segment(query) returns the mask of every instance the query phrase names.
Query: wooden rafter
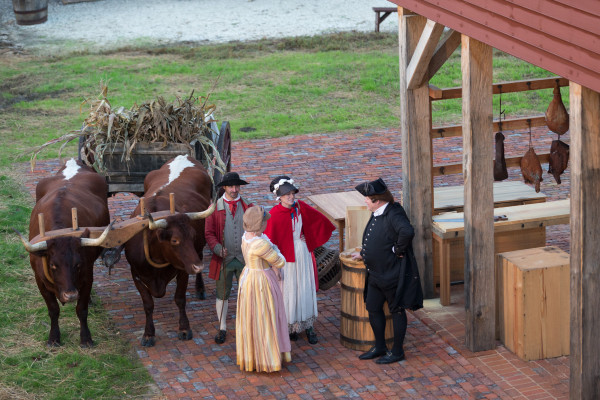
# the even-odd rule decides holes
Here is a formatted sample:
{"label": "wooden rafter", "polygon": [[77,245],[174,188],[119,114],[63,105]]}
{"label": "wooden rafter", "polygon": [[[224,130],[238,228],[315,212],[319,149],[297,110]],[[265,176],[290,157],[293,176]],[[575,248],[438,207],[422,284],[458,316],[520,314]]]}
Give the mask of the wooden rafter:
{"label": "wooden rafter", "polygon": [[414,89],[421,86],[424,78],[428,70],[428,66],[431,59],[437,46],[444,29],[444,26],[428,20],[422,32],[407,69],[407,89]]}
{"label": "wooden rafter", "polygon": [[429,64],[427,76],[429,78],[433,77],[442,66],[459,46],[461,41],[461,33],[451,30],[449,30],[446,36],[443,36],[438,45],[433,55]]}

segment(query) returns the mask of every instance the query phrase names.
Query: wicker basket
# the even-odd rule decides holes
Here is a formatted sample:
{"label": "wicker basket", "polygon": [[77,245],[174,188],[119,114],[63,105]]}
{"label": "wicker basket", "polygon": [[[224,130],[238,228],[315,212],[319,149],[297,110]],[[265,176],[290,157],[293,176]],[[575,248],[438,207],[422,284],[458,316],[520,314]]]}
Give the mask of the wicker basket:
{"label": "wicker basket", "polygon": [[314,253],[317,265],[317,270],[319,281],[319,289],[327,290],[336,285],[336,284],[340,279],[342,274],[339,256],[339,251],[328,249],[322,246],[315,249]]}

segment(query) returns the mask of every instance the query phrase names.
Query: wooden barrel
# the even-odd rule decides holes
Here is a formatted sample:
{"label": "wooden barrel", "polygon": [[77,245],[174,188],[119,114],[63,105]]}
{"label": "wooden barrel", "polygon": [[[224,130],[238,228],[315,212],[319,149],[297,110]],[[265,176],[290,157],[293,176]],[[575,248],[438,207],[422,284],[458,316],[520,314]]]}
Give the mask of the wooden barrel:
{"label": "wooden barrel", "polygon": [[[366,351],[375,345],[375,338],[369,320],[368,315],[363,298],[363,291],[366,273],[366,269],[362,261],[352,260],[351,253],[357,250],[345,250],[340,254],[340,258],[342,267],[341,288],[341,304],[340,337],[341,344],[348,348],[362,351]],[[393,344],[393,329],[392,318],[386,302],[384,306],[384,310],[386,317],[386,326],[385,335],[386,343],[389,349]]]}
{"label": "wooden barrel", "polygon": [[47,7],[48,5],[48,0],[13,0],[13,8],[15,15],[16,21],[18,25],[31,25],[43,23],[47,21],[48,11]]}

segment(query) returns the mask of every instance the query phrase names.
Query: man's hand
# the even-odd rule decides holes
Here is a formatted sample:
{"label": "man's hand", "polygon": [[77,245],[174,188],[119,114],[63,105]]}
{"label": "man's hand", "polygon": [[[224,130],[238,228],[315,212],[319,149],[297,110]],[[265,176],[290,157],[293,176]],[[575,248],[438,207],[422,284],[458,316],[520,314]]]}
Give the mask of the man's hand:
{"label": "man's hand", "polygon": [[224,246],[221,251],[220,257],[222,258],[226,258],[228,254],[228,252],[226,248]]}
{"label": "man's hand", "polygon": [[361,256],[360,252],[356,251],[351,253],[351,258],[354,260],[362,260],[362,256]]}

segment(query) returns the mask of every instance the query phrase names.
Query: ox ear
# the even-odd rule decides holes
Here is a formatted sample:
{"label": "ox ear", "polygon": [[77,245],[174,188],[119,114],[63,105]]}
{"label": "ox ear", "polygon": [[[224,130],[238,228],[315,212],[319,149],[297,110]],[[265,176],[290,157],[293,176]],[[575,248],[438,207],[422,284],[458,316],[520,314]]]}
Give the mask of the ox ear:
{"label": "ox ear", "polygon": [[157,236],[160,242],[161,241],[170,241],[172,235],[171,232],[170,232],[165,229],[158,229],[157,232]]}

